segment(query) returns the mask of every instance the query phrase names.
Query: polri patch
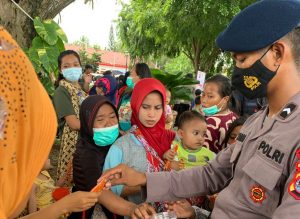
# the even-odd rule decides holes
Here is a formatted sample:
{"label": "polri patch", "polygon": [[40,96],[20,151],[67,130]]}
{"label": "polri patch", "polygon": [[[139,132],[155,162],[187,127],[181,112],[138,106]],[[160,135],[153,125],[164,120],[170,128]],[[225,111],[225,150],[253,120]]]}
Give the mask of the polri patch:
{"label": "polri patch", "polygon": [[262,202],[266,199],[266,195],[265,190],[264,188],[258,185],[253,186],[250,190],[250,197],[255,203],[259,203],[262,204]]}
{"label": "polri patch", "polygon": [[285,154],[278,149],[273,148],[273,146],[269,144],[264,141],[262,141],[259,145],[257,149],[259,151],[268,158],[278,163],[279,164],[281,164],[282,161],[285,155]]}
{"label": "polri patch", "polygon": [[288,118],[297,108],[297,105],[293,103],[289,103],[289,104],[285,106],[283,110],[280,112],[279,117],[284,120]]}

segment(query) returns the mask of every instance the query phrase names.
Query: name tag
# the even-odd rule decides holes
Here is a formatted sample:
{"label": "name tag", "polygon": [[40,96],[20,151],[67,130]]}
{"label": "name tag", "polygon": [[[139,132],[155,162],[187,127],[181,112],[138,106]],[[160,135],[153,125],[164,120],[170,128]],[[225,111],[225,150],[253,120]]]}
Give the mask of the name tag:
{"label": "name tag", "polygon": [[262,154],[280,164],[281,164],[283,158],[285,154],[279,150],[274,148],[270,145],[268,144],[264,141],[262,141],[259,146],[257,150],[262,152]]}

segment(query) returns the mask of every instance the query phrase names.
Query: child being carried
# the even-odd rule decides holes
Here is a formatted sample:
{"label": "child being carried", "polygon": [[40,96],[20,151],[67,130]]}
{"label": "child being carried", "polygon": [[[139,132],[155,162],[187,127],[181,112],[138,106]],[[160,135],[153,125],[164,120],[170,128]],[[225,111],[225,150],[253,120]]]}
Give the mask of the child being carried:
{"label": "child being carried", "polygon": [[[207,164],[211,160],[215,158],[216,154],[204,146],[205,136],[206,136],[207,128],[205,117],[199,113],[195,111],[187,111],[182,113],[179,119],[178,124],[178,128],[177,135],[174,141],[172,142],[171,149],[164,153],[163,157],[166,161],[165,170],[178,170],[190,168],[197,166],[202,166]],[[201,196],[199,197],[193,197],[187,200],[193,205],[203,206],[206,197]]]}

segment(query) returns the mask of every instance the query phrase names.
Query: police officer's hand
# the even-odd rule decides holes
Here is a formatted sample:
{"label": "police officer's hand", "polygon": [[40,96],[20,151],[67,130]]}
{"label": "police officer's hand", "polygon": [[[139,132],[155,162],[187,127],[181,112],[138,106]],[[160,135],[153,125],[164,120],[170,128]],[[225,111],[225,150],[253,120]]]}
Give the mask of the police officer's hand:
{"label": "police officer's hand", "polygon": [[134,219],[145,219],[150,218],[150,216],[156,213],[154,208],[150,205],[147,203],[143,203],[139,205],[135,208],[131,214],[131,218]]}
{"label": "police officer's hand", "polygon": [[179,171],[180,170],[184,169],[184,162],[182,159],[179,161],[171,161],[171,163],[170,166],[171,164],[171,169]]}
{"label": "police officer's hand", "polygon": [[132,168],[131,168],[124,164],[121,164],[117,166],[104,172],[102,176],[98,179],[98,183],[104,178],[105,178],[107,182],[105,186],[105,189],[110,189],[111,186],[118,185],[137,186],[141,185],[142,186],[146,184],[146,177],[145,173],[142,173],[137,171]]}
{"label": "police officer's hand", "polygon": [[178,219],[179,218],[195,218],[195,212],[193,208],[188,201],[184,199],[185,200],[182,200],[174,202],[168,202],[166,205],[166,209],[167,207],[168,211],[174,211]]}

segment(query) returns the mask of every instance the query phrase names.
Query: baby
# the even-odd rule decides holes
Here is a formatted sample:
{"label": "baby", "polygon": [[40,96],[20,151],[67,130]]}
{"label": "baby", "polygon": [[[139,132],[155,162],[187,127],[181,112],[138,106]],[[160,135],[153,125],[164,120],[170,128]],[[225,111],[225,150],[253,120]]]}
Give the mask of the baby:
{"label": "baby", "polygon": [[207,164],[208,161],[214,159],[215,153],[211,151],[207,148],[202,146],[205,140],[207,129],[205,118],[199,113],[195,111],[187,111],[182,113],[178,121],[178,128],[177,135],[174,141],[172,142],[171,149],[166,152],[163,156],[165,160],[169,161],[171,169],[177,170],[189,168],[196,166],[203,165]]}

